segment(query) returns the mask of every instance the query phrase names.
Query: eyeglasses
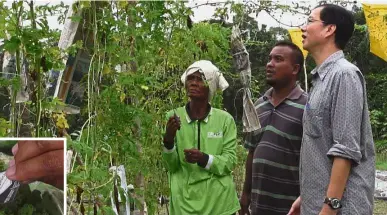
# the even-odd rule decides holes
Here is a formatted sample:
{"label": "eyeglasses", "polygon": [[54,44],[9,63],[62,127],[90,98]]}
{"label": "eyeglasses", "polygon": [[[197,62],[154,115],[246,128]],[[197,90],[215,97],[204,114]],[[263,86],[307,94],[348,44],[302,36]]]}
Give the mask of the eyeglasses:
{"label": "eyeglasses", "polygon": [[325,24],[327,23],[321,20],[311,19],[313,18],[308,18],[306,22],[306,25],[308,25],[314,22],[320,22],[324,24]]}

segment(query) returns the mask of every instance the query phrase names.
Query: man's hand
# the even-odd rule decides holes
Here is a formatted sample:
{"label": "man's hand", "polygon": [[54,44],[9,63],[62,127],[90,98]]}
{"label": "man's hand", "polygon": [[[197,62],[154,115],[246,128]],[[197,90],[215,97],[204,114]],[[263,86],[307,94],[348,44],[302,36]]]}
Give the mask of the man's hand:
{"label": "man's hand", "polygon": [[290,210],[289,211],[287,215],[300,215],[301,203],[301,199],[299,196],[292,205]]}
{"label": "man's hand", "polygon": [[337,210],[333,210],[329,205],[325,204],[324,204],[322,209],[320,213],[318,214],[321,215],[336,215],[338,211]]}
{"label": "man's hand", "polygon": [[241,197],[240,202],[241,209],[239,211],[239,215],[243,215],[247,214],[250,215],[249,206],[250,206],[251,198],[250,200],[250,195],[243,192]]}
{"label": "man's hand", "polygon": [[185,158],[187,162],[192,163],[196,163],[200,161],[204,158],[204,154],[200,151],[197,149],[186,149],[184,150],[185,156]]}
{"label": "man's hand", "polygon": [[164,137],[164,141],[168,143],[173,145],[177,130],[179,130],[181,125],[179,117],[175,115],[174,115],[170,117],[167,123],[166,129],[166,133]]}
{"label": "man's hand", "polygon": [[41,181],[54,186],[62,190],[64,186],[64,140],[33,140],[31,141],[20,141],[11,149],[14,156],[14,159],[10,161],[9,167],[6,172],[7,178],[25,183],[29,183],[35,181]]}

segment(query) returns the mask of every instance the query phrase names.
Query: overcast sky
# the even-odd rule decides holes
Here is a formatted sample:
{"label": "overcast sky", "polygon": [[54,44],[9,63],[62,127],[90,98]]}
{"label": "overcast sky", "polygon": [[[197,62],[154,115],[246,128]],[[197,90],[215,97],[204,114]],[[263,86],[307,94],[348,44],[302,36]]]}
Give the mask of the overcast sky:
{"label": "overcast sky", "polygon": [[[195,15],[192,17],[192,21],[197,22],[210,19],[213,16],[216,6],[204,5],[193,9]],[[306,18],[305,16],[298,14],[294,14],[286,13],[282,15],[278,13],[279,14],[272,14],[276,19],[288,25],[300,25],[305,22]],[[264,11],[261,11],[256,19],[260,27],[263,23],[269,27],[281,27],[288,28],[290,27],[282,25],[276,21],[268,14]],[[306,1],[288,0],[277,0],[281,4],[291,4],[291,2],[298,2],[301,4],[308,4],[311,6],[317,5],[317,0]],[[189,0],[187,4],[190,7],[194,6],[196,2],[198,5],[203,4],[208,2],[213,3],[220,2],[224,2],[226,1],[212,0]],[[50,27],[62,29],[64,25],[59,25],[56,17],[49,17],[48,20]],[[360,8],[361,3],[382,4],[387,4],[387,0],[365,0],[361,1],[357,1],[357,4]],[[35,0],[37,5],[44,4],[57,4],[62,1],[56,0]],[[74,0],[63,0],[64,4],[70,5]],[[6,5],[10,5],[12,1],[7,1]],[[241,0],[235,0],[241,2]],[[256,3],[259,0],[255,0]],[[255,15],[250,15],[255,17]],[[231,21],[231,16],[229,20]]]}
{"label": "overcast sky", "polygon": [[[296,14],[286,13],[282,15],[280,13],[276,14],[272,14],[275,18],[285,24],[290,25],[301,25],[306,21],[307,17],[300,14]],[[214,12],[216,7],[207,5],[198,8],[194,10],[194,15],[193,21],[200,21],[210,19]],[[269,27],[279,27],[290,28],[280,24],[267,13],[265,11],[261,11],[256,19],[259,25],[265,24]],[[275,0],[280,4],[284,4],[291,5],[292,2],[297,2],[301,4],[308,5],[312,6],[312,7],[316,6],[319,1],[315,0],[306,1],[292,0]],[[357,6],[361,7],[361,3],[380,4],[387,4],[387,0],[366,0],[362,1],[357,1]],[[207,0],[196,1],[190,0],[188,4],[189,6],[193,6],[196,3],[200,4],[208,2]],[[351,9],[352,6],[348,6],[348,9]],[[212,2],[221,2],[219,1],[209,1]],[[250,16],[255,17],[255,14]],[[241,0],[237,2],[242,2]],[[257,2],[258,0],[254,1]],[[354,1],[349,1],[352,2]]]}

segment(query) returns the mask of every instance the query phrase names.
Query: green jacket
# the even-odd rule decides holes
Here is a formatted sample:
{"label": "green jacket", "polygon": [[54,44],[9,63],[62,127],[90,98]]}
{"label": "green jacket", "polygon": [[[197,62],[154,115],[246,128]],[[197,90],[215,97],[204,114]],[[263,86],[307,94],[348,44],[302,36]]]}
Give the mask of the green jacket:
{"label": "green jacket", "polygon": [[[187,214],[194,215],[229,215],[238,211],[240,207],[232,175],[232,171],[236,163],[236,126],[233,117],[226,112],[218,109],[212,108],[206,118],[199,122],[198,120],[192,121],[186,111],[185,107],[176,108],[176,114],[180,117],[181,123],[181,128],[177,132],[175,139],[175,147],[170,150],[164,148],[162,157],[169,174],[170,198],[170,213],[173,215],[183,215]],[[210,156],[206,167],[202,168],[196,164],[192,164],[185,161],[184,150],[184,149],[196,148]],[[167,119],[174,114],[171,110],[167,115]]]}

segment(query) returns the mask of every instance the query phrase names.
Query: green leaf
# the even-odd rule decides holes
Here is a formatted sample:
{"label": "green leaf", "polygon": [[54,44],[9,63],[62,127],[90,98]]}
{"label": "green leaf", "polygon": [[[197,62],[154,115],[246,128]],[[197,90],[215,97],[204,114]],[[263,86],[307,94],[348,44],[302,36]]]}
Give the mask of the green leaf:
{"label": "green leaf", "polygon": [[68,18],[72,20],[71,21],[75,22],[79,22],[84,18],[82,16],[74,15]]}
{"label": "green leaf", "polygon": [[5,40],[4,43],[4,49],[12,54],[14,54],[18,49],[21,44],[21,40],[16,36],[12,36],[9,40]]}
{"label": "green leaf", "polygon": [[109,174],[108,170],[100,167],[93,167],[91,170],[90,169],[92,178],[94,181],[103,182],[105,183],[108,179],[109,178]]}
{"label": "green leaf", "polygon": [[68,173],[67,176],[67,182],[70,184],[74,184],[74,185],[83,183],[85,180],[84,173],[82,172],[79,173],[75,172],[71,172],[73,173]]}
{"label": "green leaf", "polygon": [[3,118],[0,118],[0,137],[6,137],[8,133],[8,130],[11,129],[11,125],[10,122]]}
{"label": "green leaf", "polygon": [[125,192],[122,187],[118,186],[118,190],[121,198],[121,202],[126,202],[126,199]]}
{"label": "green leaf", "polygon": [[89,145],[88,147],[85,143],[78,141],[69,141],[68,144],[69,148],[72,148],[79,153],[83,155],[86,155],[90,157],[92,155],[93,151],[93,150]]}
{"label": "green leaf", "polygon": [[80,1],[80,8],[83,9],[90,8],[91,6],[91,2],[89,1]]}

